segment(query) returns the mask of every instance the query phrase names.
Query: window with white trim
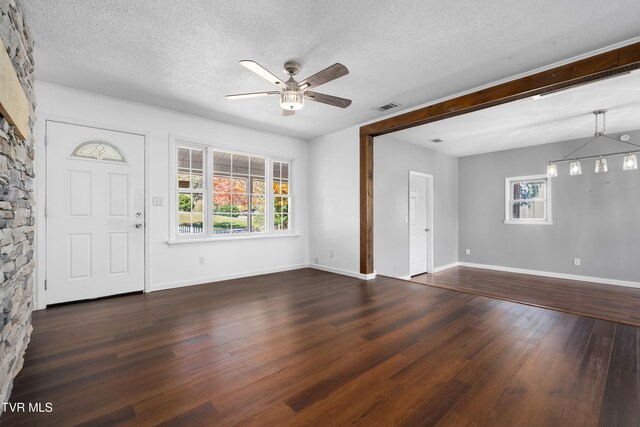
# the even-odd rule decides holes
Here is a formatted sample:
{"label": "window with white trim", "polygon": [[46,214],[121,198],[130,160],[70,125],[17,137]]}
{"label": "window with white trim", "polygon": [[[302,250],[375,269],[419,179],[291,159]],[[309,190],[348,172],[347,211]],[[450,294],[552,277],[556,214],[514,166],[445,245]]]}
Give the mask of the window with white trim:
{"label": "window with white trim", "polygon": [[552,224],[551,217],[550,181],[546,175],[536,175],[534,176],[514,177],[506,178],[505,183],[506,194],[505,219],[505,224]]}
{"label": "window with white trim", "polygon": [[176,221],[173,235],[177,238],[223,237],[233,235],[258,235],[273,234],[291,230],[291,161],[266,155],[237,152],[216,148],[206,145],[175,141],[175,161]]}

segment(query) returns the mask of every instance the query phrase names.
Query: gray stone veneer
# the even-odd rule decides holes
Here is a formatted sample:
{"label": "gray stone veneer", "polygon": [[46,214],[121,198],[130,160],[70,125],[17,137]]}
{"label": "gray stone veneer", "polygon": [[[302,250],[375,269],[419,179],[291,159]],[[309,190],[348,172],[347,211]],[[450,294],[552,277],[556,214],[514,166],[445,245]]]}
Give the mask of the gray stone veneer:
{"label": "gray stone veneer", "polygon": [[[35,201],[33,190],[34,176],[34,138],[32,134],[25,142],[14,135],[14,128],[0,115],[0,336],[0,396],[3,402],[8,401],[14,378],[22,367],[24,354],[30,339],[32,329],[31,322],[31,315],[33,308],[34,237]],[[19,1],[13,0],[0,0],[0,37],[12,61],[19,79],[31,103],[30,126],[33,132],[35,104],[33,85],[34,78],[33,43],[31,35],[24,22]]]}

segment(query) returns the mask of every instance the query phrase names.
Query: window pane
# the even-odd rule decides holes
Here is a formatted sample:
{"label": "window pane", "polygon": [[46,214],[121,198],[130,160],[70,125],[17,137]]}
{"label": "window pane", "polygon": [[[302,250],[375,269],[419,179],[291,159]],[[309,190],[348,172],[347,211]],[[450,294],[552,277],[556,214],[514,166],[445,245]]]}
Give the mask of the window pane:
{"label": "window pane", "polygon": [[251,157],[250,162],[251,160],[251,167],[250,171],[251,175],[256,176],[262,176],[262,178],[265,174],[265,158],[261,157]]}
{"label": "window pane", "polygon": [[232,172],[235,176],[235,174],[240,174],[247,175],[249,172],[249,157],[244,155],[234,154],[233,155]]}
{"label": "window pane", "polygon": [[214,151],[214,171],[217,172],[231,173],[231,154],[229,153]]}
{"label": "window pane", "polygon": [[213,217],[213,230],[214,234],[219,234],[230,233],[231,231],[232,220],[233,220],[232,216],[227,214],[215,214]]}
{"label": "window pane", "polygon": [[274,181],[273,184],[273,194],[281,194],[282,192],[281,183],[279,182]]}
{"label": "window pane", "polygon": [[545,201],[529,201],[527,202],[516,202],[512,203],[512,219],[545,219]]}
{"label": "window pane", "polygon": [[265,182],[263,179],[259,179],[251,178],[251,193],[256,194],[265,194]]}
{"label": "window pane", "polygon": [[187,172],[180,171],[179,170],[177,180],[178,178],[178,188],[190,188],[190,174]]}
{"label": "window pane", "polygon": [[192,212],[198,212],[202,213],[203,211],[203,194],[194,193],[193,195],[192,193]]}
{"label": "window pane", "polygon": [[265,224],[264,215],[260,214],[252,214],[251,217],[251,231],[254,232],[261,232],[265,231]]}
{"label": "window pane", "polygon": [[232,192],[235,193],[242,194],[246,194],[247,192],[247,178],[233,178],[232,183]]}
{"label": "window pane", "polygon": [[283,200],[283,198],[281,197],[274,197],[274,213],[278,214],[282,212]]}
{"label": "window pane", "polygon": [[259,213],[264,214],[265,212],[265,201],[264,197],[260,196],[252,196],[251,199],[251,212],[254,213]]}
{"label": "window pane", "polygon": [[182,147],[178,147],[178,168],[180,169],[184,169],[189,170],[190,168],[190,149],[188,148]]}
{"label": "window pane", "polygon": [[279,179],[281,175],[281,163],[279,162],[273,162],[273,177]]}
{"label": "window pane", "polygon": [[202,172],[196,172],[191,174],[191,188],[194,189],[202,189],[203,187],[203,177]]}
{"label": "window pane", "polygon": [[284,214],[278,214],[274,215],[274,229],[277,230],[287,230],[288,228],[288,215]]}
{"label": "window pane", "polygon": [[541,181],[531,181],[529,182],[516,182],[512,183],[512,194],[513,200],[541,199],[545,199],[545,182]]}
{"label": "window pane", "polygon": [[238,207],[238,212],[242,214],[247,212],[248,210],[248,196],[244,195],[236,194],[232,194],[232,203],[234,207],[234,211],[236,207],[237,209]]}
{"label": "window pane", "polygon": [[231,213],[231,194],[225,194],[215,193],[213,198],[214,202],[214,212]]}
{"label": "window pane", "polygon": [[191,212],[192,205],[192,201],[191,194],[189,193],[180,193],[179,196],[178,210],[181,212]]}
{"label": "window pane", "polygon": [[289,175],[289,167],[288,163],[282,163],[282,170],[281,175],[282,179],[288,179]]}
{"label": "window pane", "polygon": [[246,213],[240,215],[232,220],[232,232],[235,233],[239,233],[248,232],[248,216]]}
{"label": "window pane", "polygon": [[191,149],[191,168],[197,170],[202,171],[203,167],[203,150],[195,149]]}
{"label": "window pane", "polygon": [[289,213],[289,198],[287,197],[282,197],[281,213],[285,214]]}
{"label": "window pane", "polygon": [[283,194],[289,194],[289,191],[288,182],[287,182],[283,180],[280,185],[282,195]]}
{"label": "window pane", "polygon": [[217,192],[224,193],[230,193],[231,191],[231,178],[227,176],[223,176],[216,175],[214,178],[213,182],[214,186],[214,192],[219,193]]}

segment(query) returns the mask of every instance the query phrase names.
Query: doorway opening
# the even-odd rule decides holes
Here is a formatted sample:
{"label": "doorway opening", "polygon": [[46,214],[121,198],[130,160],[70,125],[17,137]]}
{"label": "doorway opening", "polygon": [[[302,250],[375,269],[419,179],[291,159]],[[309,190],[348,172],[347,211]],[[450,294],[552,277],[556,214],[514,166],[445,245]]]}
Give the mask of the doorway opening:
{"label": "doorway opening", "polygon": [[433,273],[433,176],[413,171],[409,171],[409,178],[408,206],[409,218],[408,224],[409,240],[409,274],[411,277],[426,273]]}

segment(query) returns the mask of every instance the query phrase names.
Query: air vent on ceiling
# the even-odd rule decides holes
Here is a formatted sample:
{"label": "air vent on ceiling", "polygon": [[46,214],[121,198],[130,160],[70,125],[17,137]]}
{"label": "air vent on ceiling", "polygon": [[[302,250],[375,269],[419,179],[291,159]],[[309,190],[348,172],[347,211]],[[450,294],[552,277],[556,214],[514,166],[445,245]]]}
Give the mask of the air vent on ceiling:
{"label": "air vent on ceiling", "polygon": [[380,111],[386,111],[395,108],[399,106],[399,104],[391,102],[391,103],[386,104],[378,107],[376,109]]}
{"label": "air vent on ceiling", "polygon": [[439,143],[443,142],[443,140],[439,138],[435,138],[435,139],[430,140],[435,143]]}

